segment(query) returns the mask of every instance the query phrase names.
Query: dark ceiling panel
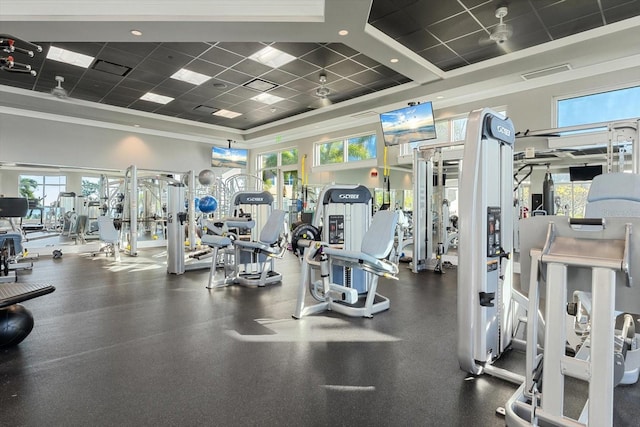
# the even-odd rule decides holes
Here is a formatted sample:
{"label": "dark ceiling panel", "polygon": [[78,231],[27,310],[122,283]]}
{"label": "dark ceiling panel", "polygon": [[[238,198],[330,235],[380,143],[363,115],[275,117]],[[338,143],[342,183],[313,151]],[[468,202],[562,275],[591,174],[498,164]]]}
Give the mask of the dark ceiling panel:
{"label": "dark ceiling panel", "polygon": [[136,56],[145,57],[152,53],[161,43],[139,43],[117,42],[111,42],[107,44],[107,47],[119,50],[123,52],[127,55],[132,55]]}
{"label": "dark ceiling panel", "polygon": [[318,43],[306,43],[284,42],[277,42],[271,45],[274,48],[289,54],[296,57],[301,57],[310,52],[319,48],[322,45]]}
{"label": "dark ceiling panel", "polygon": [[533,2],[534,7],[536,7],[538,13],[547,28],[558,26],[577,18],[593,14],[599,14],[600,12],[597,0],[572,0],[574,1],[556,2],[545,7],[537,2]]}
{"label": "dark ceiling panel", "polygon": [[[457,14],[463,13],[464,9],[457,1],[445,0],[420,0],[406,7],[406,13],[415,18],[418,23],[424,28],[439,21],[447,19]],[[373,6],[374,7],[378,0],[375,0]],[[375,26],[375,23],[370,22]]]}
{"label": "dark ceiling panel", "polygon": [[203,53],[199,58],[225,67],[230,67],[243,60],[243,57],[235,54],[226,50],[216,47],[212,47],[212,48]]}
{"label": "dark ceiling panel", "polygon": [[308,62],[297,59],[280,67],[280,71],[281,70],[285,71],[297,76],[305,76],[319,71],[320,67],[314,65]]}
{"label": "dark ceiling panel", "polygon": [[322,48],[317,49],[302,57],[301,59],[317,66],[321,68],[324,68],[344,59],[344,56],[341,55],[332,50],[328,49],[324,47],[320,47]]}
{"label": "dark ceiling panel", "polygon": [[252,76],[236,71],[233,69],[229,69],[217,75],[215,79],[235,84],[238,85],[242,85],[248,82],[248,81],[252,80]]}
{"label": "dark ceiling panel", "polygon": [[251,59],[245,59],[239,63],[234,66],[234,69],[243,73],[253,76],[259,76],[273,70],[273,68],[262,64]]}
{"label": "dark ceiling panel", "polygon": [[163,47],[188,55],[192,57],[198,57],[212,46],[211,44],[202,42],[184,42],[178,43],[166,42],[161,44]]}
{"label": "dark ceiling panel", "polygon": [[357,55],[359,52],[341,43],[331,43],[325,46],[328,48],[345,56],[346,57],[351,57]]}
{"label": "dark ceiling panel", "polygon": [[466,13],[462,13],[454,16],[446,20],[430,25],[427,30],[441,41],[446,42],[470,34],[480,31],[482,28],[470,14]]}
{"label": "dark ceiling panel", "polygon": [[344,60],[336,63],[328,67],[327,66],[327,70],[339,75],[344,76],[348,76],[364,71],[366,67],[356,62],[346,59]]}
{"label": "dark ceiling panel", "polygon": [[640,5],[640,0],[634,0],[636,1],[626,2],[626,3],[609,8],[606,8],[604,14],[608,25],[609,24],[614,23],[635,16],[639,15]]}
{"label": "dark ceiling panel", "polygon": [[244,57],[248,57],[264,48],[266,44],[254,42],[219,42],[216,46]]}
{"label": "dark ceiling panel", "polygon": [[191,71],[196,72],[213,77],[225,70],[226,68],[203,60],[195,59],[186,66],[185,68]]}
{"label": "dark ceiling panel", "polygon": [[411,50],[417,52],[434,46],[440,43],[436,38],[425,29],[422,28],[414,32],[403,36],[397,39],[398,43],[399,42]]}
{"label": "dark ceiling panel", "polygon": [[[154,86],[160,84],[170,76],[175,71],[168,72],[164,74],[160,74],[150,71],[146,71],[140,67],[136,67],[127,76],[127,78],[123,81],[123,85],[125,82],[131,85],[136,84],[132,81],[139,81],[145,83],[146,86],[150,85]],[[150,68],[152,71],[153,69],[151,66]]]}
{"label": "dark ceiling panel", "polygon": [[262,75],[261,78],[268,81],[275,83],[279,85],[283,85],[295,79],[296,76],[278,69],[272,69],[272,70]]}
{"label": "dark ceiling panel", "polygon": [[194,59],[191,56],[181,53],[175,50],[169,49],[163,46],[161,46],[156,49],[148,56],[148,60],[152,61],[154,60],[159,62],[163,64],[169,69],[176,71],[182,68]]}
{"label": "dark ceiling panel", "polygon": [[547,28],[554,39],[560,38],[584,31],[585,31],[602,26],[602,17],[600,13],[592,14],[578,19],[572,20],[557,26],[549,27]]}
{"label": "dark ceiling panel", "polygon": [[385,16],[376,21],[375,24],[376,28],[395,39],[397,38],[416,31],[421,28],[421,23],[415,21],[411,16],[402,10],[398,10],[393,13]]}

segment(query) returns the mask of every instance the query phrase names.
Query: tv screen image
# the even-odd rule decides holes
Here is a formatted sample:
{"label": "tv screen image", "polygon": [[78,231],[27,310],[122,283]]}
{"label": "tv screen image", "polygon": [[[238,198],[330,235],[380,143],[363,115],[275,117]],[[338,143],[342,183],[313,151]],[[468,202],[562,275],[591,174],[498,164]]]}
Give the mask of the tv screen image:
{"label": "tv screen image", "polygon": [[385,145],[390,146],[407,143],[432,139],[436,139],[436,132],[433,111],[431,102],[426,102],[381,114],[380,117]]}
{"label": "tv screen image", "polygon": [[213,147],[211,165],[213,167],[236,168],[246,168],[247,164],[248,150],[244,149],[225,148],[219,147]]}

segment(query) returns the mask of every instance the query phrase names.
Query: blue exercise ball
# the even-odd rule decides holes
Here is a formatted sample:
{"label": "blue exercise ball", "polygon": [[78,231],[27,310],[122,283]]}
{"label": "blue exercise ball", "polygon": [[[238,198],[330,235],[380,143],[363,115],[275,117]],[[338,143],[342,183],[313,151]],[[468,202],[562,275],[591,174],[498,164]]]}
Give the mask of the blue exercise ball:
{"label": "blue exercise ball", "polygon": [[34,324],[33,318],[29,310],[27,310],[23,305],[16,304],[0,310],[0,348],[8,347],[18,344],[27,337],[33,328]]}
{"label": "blue exercise ball", "polygon": [[217,200],[212,196],[205,196],[201,198],[200,197],[199,207],[200,211],[204,213],[211,213],[215,211],[216,211],[218,204]]}

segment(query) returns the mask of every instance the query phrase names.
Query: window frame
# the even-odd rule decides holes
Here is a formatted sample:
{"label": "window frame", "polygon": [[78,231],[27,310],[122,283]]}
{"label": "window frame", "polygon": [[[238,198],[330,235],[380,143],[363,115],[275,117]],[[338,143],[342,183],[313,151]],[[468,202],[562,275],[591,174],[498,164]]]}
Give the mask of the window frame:
{"label": "window frame", "polygon": [[[342,169],[351,169],[367,167],[375,167],[378,163],[378,132],[374,131],[368,131],[337,138],[333,138],[329,140],[314,142],[313,153],[313,171],[330,171]],[[366,159],[353,160],[349,160],[349,141],[363,137],[373,138],[373,143],[375,147],[374,156]],[[342,161],[333,163],[320,164],[320,147],[327,144],[335,143],[342,142]]]}

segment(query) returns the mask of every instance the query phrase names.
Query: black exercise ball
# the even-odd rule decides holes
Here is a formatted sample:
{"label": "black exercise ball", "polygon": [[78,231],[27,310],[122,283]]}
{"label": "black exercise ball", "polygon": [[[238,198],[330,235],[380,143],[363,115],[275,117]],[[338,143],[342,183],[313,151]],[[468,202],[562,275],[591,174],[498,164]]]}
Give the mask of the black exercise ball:
{"label": "black exercise ball", "polygon": [[32,330],[34,325],[33,317],[30,311],[20,304],[15,304],[6,308],[0,309],[0,348],[9,347],[18,344],[26,338]]}

